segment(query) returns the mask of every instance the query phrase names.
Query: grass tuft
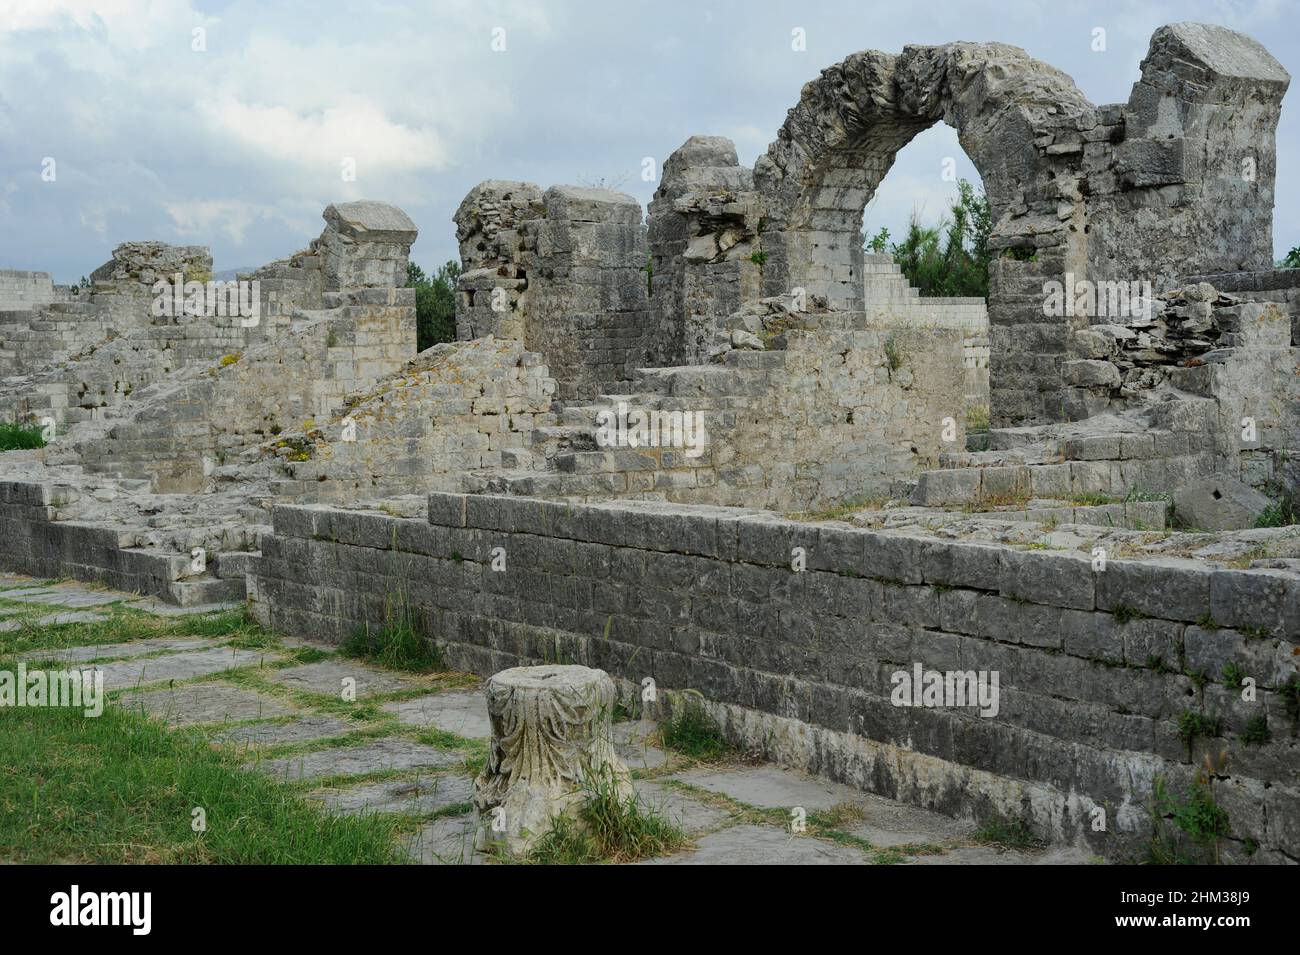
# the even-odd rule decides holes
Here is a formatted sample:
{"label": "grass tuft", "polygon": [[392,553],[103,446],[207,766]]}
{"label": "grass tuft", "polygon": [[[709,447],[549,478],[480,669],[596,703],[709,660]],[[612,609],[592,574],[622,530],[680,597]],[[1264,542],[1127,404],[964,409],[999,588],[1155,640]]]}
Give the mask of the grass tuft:
{"label": "grass tuft", "polygon": [[354,632],[339,649],[344,656],[369,660],[387,668],[414,672],[430,672],[445,669],[442,652],[438,646],[424,636],[416,615],[404,601],[390,601],[386,622],[378,630],[371,630],[368,625]]}
{"label": "grass tuft", "polygon": [[725,739],[716,723],[710,718],[698,694],[690,693],[683,695],[681,702],[670,718],[663,723],[660,731],[663,744],[668,748],[699,761],[715,761],[734,755],[737,751]]}
{"label": "grass tuft", "polygon": [[1021,819],[1010,820],[996,815],[975,833],[973,838],[975,842],[1000,848],[1024,851],[1044,848],[1048,844],[1035,835],[1028,825]]}
{"label": "grass tuft", "polygon": [[657,810],[643,805],[634,794],[625,795],[620,788],[618,778],[610,773],[583,781],[583,801],[575,819],[566,815],[557,820],[556,826],[537,843],[525,861],[535,864],[625,863],[672,853],[687,847],[689,843],[685,835]]}
{"label": "grass tuft", "polygon": [[15,421],[13,422],[0,422],[0,451],[31,449],[44,447],[46,443],[43,436],[43,429],[38,425],[25,425]]}

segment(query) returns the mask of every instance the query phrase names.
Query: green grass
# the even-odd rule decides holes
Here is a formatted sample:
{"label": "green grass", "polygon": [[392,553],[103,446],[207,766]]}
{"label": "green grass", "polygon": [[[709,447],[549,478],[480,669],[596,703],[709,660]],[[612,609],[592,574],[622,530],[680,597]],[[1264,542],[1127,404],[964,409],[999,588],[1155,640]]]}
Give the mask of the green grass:
{"label": "green grass", "polygon": [[0,422],[0,451],[41,448],[45,446],[42,428],[38,425],[26,425],[16,422]]}
{"label": "green grass", "polygon": [[[109,706],[99,718],[86,718],[78,709],[6,710],[0,718],[0,859],[25,863],[187,863],[294,864],[394,863],[398,861],[391,825],[380,817],[333,817],[262,774],[239,768],[234,755],[214,749],[195,731],[169,731],[166,726],[119,707]],[[199,806],[206,814],[206,832],[192,831],[192,811]]]}
{"label": "green grass", "polygon": [[887,365],[891,372],[900,370],[904,362],[905,356],[896,334],[890,333],[883,344],[883,350],[886,357]]}
{"label": "green grass", "polygon": [[1235,662],[1229,662],[1223,666],[1221,673],[1222,680],[1226,686],[1233,687],[1240,687],[1248,675],[1241,666]]}
{"label": "green grass", "polygon": [[583,781],[583,800],[576,817],[562,816],[555,827],[538,841],[524,861],[535,864],[625,863],[672,853],[688,847],[689,843],[685,835],[654,808],[643,805],[634,794],[623,794],[618,781],[612,774]]}
{"label": "green grass", "polygon": [[279,638],[263,630],[247,616],[244,607],[236,608],[223,613],[177,617],[158,617],[130,608],[111,605],[96,609],[105,614],[105,619],[50,627],[37,627],[34,622],[37,618],[61,611],[44,604],[6,604],[21,611],[4,619],[21,623],[20,628],[0,634],[0,657],[9,654],[23,655],[42,650],[54,650],[77,646],[123,643],[138,640],[192,637],[226,638],[237,645],[257,649],[279,645]]}
{"label": "green grass", "polygon": [[1123,499],[1101,492],[1074,492],[1066,499],[1076,506],[1103,506],[1116,503],[1121,503]]}
{"label": "green grass", "polygon": [[1116,623],[1122,625],[1134,620],[1147,619],[1147,614],[1130,605],[1122,604],[1116,604],[1111,611]]}
{"label": "green grass", "polygon": [[1295,491],[1276,484],[1270,484],[1265,490],[1273,500],[1261,513],[1257,519],[1255,527],[1262,528],[1289,526],[1300,523],[1300,491]]}
{"label": "green grass", "polygon": [[1170,794],[1163,779],[1156,777],[1150,805],[1153,833],[1145,861],[1149,864],[1201,864],[1218,861],[1219,840],[1231,832],[1229,815],[1217,802],[1206,776],[1199,776],[1187,792],[1177,797]]}
{"label": "green grass", "polygon": [[1027,824],[1022,820],[1017,819],[1011,820],[995,816],[974,834],[972,841],[1005,849],[1030,850],[1045,848],[1046,843],[1034,834]]}
{"label": "green grass", "polygon": [[1257,714],[1248,721],[1241,735],[1242,742],[1251,745],[1263,745],[1272,740],[1272,734],[1265,714]]}
{"label": "green grass", "polygon": [[1188,748],[1189,758],[1196,738],[1210,738],[1220,736],[1222,732],[1222,722],[1220,718],[1207,716],[1187,709],[1180,714],[1177,721],[1178,734]]}
{"label": "green grass", "polygon": [[736,750],[726,741],[717,725],[708,715],[700,699],[693,695],[684,695],[670,718],[663,722],[660,731],[663,744],[669,749],[700,761],[715,761],[736,755]]}
{"label": "green grass", "polygon": [[389,668],[413,672],[432,672],[445,668],[440,647],[424,637],[415,615],[405,603],[401,600],[392,602],[384,625],[376,630],[365,627],[356,631],[345,641],[340,649],[342,654],[354,658],[365,659]]}
{"label": "green grass", "polygon": [[[199,729],[172,730],[136,710],[110,704],[94,719],[75,709],[0,709],[0,861],[26,863],[136,864],[149,863],[306,864],[395,863],[405,859],[394,843],[402,818],[331,816],[292,787],[240,766],[247,754],[234,748],[216,749]],[[100,645],[164,637],[213,637],[243,646],[269,649],[280,645],[279,637],[261,629],[240,609],[221,614],[183,617],[156,617],[126,608],[112,608],[105,620],[55,627],[26,626],[0,636],[0,669],[13,670],[15,656],[79,645]],[[203,809],[207,828],[196,833],[192,826],[195,808]],[[23,608],[24,613],[46,613],[50,607]]]}

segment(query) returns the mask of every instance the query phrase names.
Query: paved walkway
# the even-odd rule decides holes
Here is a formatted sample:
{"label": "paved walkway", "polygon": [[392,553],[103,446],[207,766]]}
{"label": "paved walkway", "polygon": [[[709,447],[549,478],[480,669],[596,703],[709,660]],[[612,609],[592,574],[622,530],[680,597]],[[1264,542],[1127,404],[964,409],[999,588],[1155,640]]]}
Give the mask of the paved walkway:
{"label": "paved walkway", "polygon": [[[26,660],[54,660],[101,669],[115,702],[177,726],[200,727],[216,745],[234,749],[250,768],[273,775],[336,813],[401,813],[405,824],[404,847],[415,861],[433,865],[483,862],[473,852],[472,769],[484,756],[490,729],[479,681],[464,674],[414,675],[374,668],[296,640],[264,651],[231,647],[221,637],[158,639],[26,653]],[[973,844],[971,825],[769,764],[699,765],[656,747],[653,723],[616,723],[616,747],[631,768],[642,801],[666,814],[693,839],[695,848],[649,864],[1041,864],[1089,862],[1081,851],[1054,849],[1026,854]],[[24,578],[0,577],[0,599],[39,605],[38,626],[52,625],[73,614],[93,620],[115,604],[139,607],[137,598],[74,584],[40,585]],[[791,831],[796,808],[837,819],[834,839]],[[0,608],[0,629],[11,620]]]}

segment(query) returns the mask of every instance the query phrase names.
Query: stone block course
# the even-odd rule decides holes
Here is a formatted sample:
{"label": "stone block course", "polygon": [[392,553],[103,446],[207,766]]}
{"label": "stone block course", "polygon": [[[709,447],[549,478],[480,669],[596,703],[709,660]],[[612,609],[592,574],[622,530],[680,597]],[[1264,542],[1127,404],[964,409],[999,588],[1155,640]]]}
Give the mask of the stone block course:
{"label": "stone block course", "polygon": [[[1241,733],[1250,714],[1212,682],[1196,705],[1196,685],[1180,671],[1203,669],[1213,682],[1230,661],[1257,675],[1265,695],[1293,666],[1280,636],[1262,640],[1194,623],[1209,608],[1211,572],[1187,562],[1116,560],[1094,573],[1085,556],[913,538],[896,533],[836,527],[814,528],[809,547],[826,564],[855,566],[792,571],[786,559],[799,526],[760,515],[730,515],[737,547],[722,553],[701,554],[684,528],[720,526],[709,508],[566,505],[567,522],[549,573],[532,564],[546,548],[546,535],[503,534],[507,554],[532,556],[517,572],[448,573],[454,562],[441,561],[439,570],[410,569],[432,585],[418,598],[428,610],[431,631],[456,663],[486,672],[519,662],[565,657],[605,669],[637,685],[648,675],[663,689],[698,689],[715,705],[866,739],[887,747],[906,746],[907,760],[934,759],[1027,786],[1074,792],[1113,806],[1140,798],[1158,766],[1175,773],[1190,764],[1175,724],[1183,711],[1198,705],[1221,709],[1226,734]],[[998,717],[982,719],[975,710],[891,706],[892,675],[918,662],[928,669],[998,671],[1002,690]],[[313,596],[321,588],[304,566],[267,547],[256,574],[263,612],[278,627],[316,626],[320,618]],[[535,515],[537,503],[463,500],[439,493],[429,507],[449,523],[500,523],[507,508]],[[338,635],[384,611],[377,601],[347,599]],[[374,589],[369,556],[341,583],[358,598]],[[1048,814],[1040,822],[1069,839],[1097,840],[1059,816]],[[380,549],[303,539],[306,546],[383,553]],[[1109,848],[1137,837],[1142,823],[1133,821]],[[1156,605],[1148,593],[1186,596]],[[308,532],[311,523],[279,522]],[[822,770],[842,773],[831,758]],[[1250,754],[1257,768],[1266,754]]]}

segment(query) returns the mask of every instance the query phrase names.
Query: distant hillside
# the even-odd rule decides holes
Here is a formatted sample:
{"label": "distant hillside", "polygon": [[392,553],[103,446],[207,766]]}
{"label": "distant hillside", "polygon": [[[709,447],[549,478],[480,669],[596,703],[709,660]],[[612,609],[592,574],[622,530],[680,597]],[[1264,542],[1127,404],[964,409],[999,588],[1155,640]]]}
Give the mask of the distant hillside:
{"label": "distant hillside", "polygon": [[213,273],[213,281],[230,281],[238,279],[238,273],[247,273],[253,271],[255,267],[251,266],[245,266],[232,269],[227,269]]}

